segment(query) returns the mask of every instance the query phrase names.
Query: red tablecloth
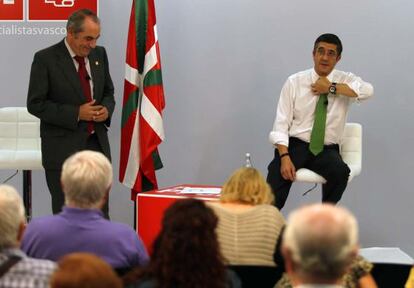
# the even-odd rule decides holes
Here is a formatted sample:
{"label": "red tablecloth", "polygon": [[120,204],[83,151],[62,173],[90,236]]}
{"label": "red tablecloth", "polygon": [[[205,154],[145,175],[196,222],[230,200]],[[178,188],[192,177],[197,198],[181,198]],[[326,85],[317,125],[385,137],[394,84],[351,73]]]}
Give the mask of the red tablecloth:
{"label": "red tablecloth", "polygon": [[179,199],[190,198],[195,198],[207,201],[218,201],[220,194],[185,194],[181,192],[185,188],[193,188],[197,190],[196,188],[221,188],[217,186],[197,185],[189,184],[184,184],[137,194],[136,204],[137,206],[137,214],[136,216],[138,232],[150,254],[152,251],[152,244],[161,229],[161,223],[164,211],[173,203]]}

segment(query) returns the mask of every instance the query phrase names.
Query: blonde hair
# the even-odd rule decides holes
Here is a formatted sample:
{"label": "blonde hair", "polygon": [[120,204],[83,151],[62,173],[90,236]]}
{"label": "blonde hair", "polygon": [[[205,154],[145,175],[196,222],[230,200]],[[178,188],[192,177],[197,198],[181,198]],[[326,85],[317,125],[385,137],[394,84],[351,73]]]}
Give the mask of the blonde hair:
{"label": "blonde hair", "polygon": [[264,178],[259,171],[254,168],[247,168],[243,167],[235,171],[226,182],[222,188],[220,200],[223,202],[238,202],[255,205],[262,204],[271,204],[274,200],[274,196],[269,185],[266,182]]}

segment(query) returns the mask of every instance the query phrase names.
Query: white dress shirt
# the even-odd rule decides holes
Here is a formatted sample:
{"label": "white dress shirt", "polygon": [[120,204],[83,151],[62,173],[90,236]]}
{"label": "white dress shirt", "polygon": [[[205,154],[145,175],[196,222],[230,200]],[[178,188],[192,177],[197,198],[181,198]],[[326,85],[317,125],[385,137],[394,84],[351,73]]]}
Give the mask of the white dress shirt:
{"label": "white dress shirt", "polygon": [[[280,144],[285,146],[289,146],[289,137],[295,137],[309,143],[314,120],[314,113],[319,97],[311,92],[311,84],[315,83],[319,77],[313,68],[307,70],[299,72],[290,76],[285,83],[281,92],[277,109],[276,118],[272,130],[269,135],[270,142],[275,145]],[[336,95],[328,94],[328,101],[325,136],[324,145],[339,144],[340,142],[346,121],[348,111],[348,107],[351,102],[365,100],[373,95],[373,86],[369,83],[365,82],[359,77],[351,73],[337,70],[333,70],[327,77],[330,82],[335,82],[341,84],[347,84],[358,96],[355,98],[342,95]]]}

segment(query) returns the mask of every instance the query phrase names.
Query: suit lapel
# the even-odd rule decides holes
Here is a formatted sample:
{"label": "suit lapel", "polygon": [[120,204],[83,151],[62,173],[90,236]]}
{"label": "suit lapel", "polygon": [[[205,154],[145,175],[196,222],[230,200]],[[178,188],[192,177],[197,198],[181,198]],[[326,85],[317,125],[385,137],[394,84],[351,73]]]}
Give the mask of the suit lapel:
{"label": "suit lapel", "polygon": [[93,83],[93,91],[94,99],[99,100],[101,100],[96,98],[100,95],[98,88],[99,89],[101,86],[101,78],[98,76],[100,75],[99,71],[101,68],[102,63],[100,63],[99,59],[95,50],[91,50],[91,51],[88,57],[90,66],[92,79]]}
{"label": "suit lapel", "polygon": [[76,68],[68,50],[67,49],[64,43],[64,41],[61,41],[58,46],[57,53],[58,60],[57,62],[60,67],[62,74],[71,85],[74,89],[75,93],[74,94],[78,96],[81,100],[84,100],[85,98],[83,94],[78,74],[77,73]]}

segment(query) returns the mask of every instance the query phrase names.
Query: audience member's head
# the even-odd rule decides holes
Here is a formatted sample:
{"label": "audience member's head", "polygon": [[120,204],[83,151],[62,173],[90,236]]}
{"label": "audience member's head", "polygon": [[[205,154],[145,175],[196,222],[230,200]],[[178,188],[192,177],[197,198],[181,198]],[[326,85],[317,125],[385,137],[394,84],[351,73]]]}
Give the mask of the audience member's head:
{"label": "audience member's head", "polygon": [[111,267],[105,262],[97,256],[87,253],[75,253],[64,256],[58,263],[58,268],[52,276],[50,283],[52,288],[76,288],[80,287],[97,288],[118,288],[122,287],[122,283]]}
{"label": "audience member's head", "polygon": [[0,185],[0,251],[4,249],[17,247],[20,239],[21,239],[26,221],[25,218],[25,211],[22,199],[16,190],[12,187],[8,185]]}
{"label": "audience member's head", "polygon": [[226,287],[226,270],[215,233],[218,220],[213,211],[205,205],[202,201],[194,199],[184,199],[176,202],[166,210],[163,218],[161,231],[154,243],[154,252],[147,270],[140,277],[148,278],[156,280],[160,287],[179,287],[183,288],[190,287]]}
{"label": "audience member's head", "polygon": [[221,192],[221,196],[220,200],[223,202],[236,202],[246,204],[256,205],[261,204],[270,204],[274,201],[274,196],[269,186],[259,171],[253,168],[244,168],[244,167],[235,171],[226,182],[223,187]]}
{"label": "audience member's head", "polygon": [[284,256],[286,265],[286,269],[293,282],[301,284],[305,284],[318,283],[322,284],[333,283],[339,283],[342,277],[357,254],[358,244],[358,229],[355,217],[346,209],[328,204],[314,204],[316,205],[307,206],[300,208],[289,215],[288,224],[283,237],[282,252]]}
{"label": "audience member's head", "polygon": [[100,208],[106,201],[111,186],[113,173],[111,164],[107,158],[102,153],[86,150],[77,153],[68,158],[64,163],[62,168],[61,181],[63,191],[65,195],[65,204],[72,207],[83,208]]}

